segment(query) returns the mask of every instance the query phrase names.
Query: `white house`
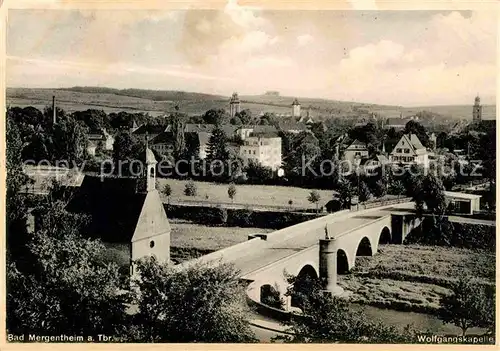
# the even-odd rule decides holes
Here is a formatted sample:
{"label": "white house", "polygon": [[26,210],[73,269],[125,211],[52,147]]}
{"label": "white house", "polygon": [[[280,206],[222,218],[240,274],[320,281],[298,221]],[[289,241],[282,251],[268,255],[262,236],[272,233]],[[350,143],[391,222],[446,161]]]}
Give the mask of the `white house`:
{"label": "white house", "polygon": [[392,151],[390,155],[390,161],[393,163],[399,164],[407,166],[414,165],[422,165],[427,168],[429,165],[429,154],[426,148],[422,144],[418,138],[415,134],[404,134],[398,142]]}
{"label": "white house", "polygon": [[351,165],[355,163],[356,160],[360,160],[364,158],[368,157],[369,154],[368,149],[366,144],[356,139],[344,150],[344,154],[343,159],[346,161],[350,162]]}
{"label": "white house", "polygon": [[263,166],[269,167],[274,170],[280,169],[282,161],[281,138],[273,136],[265,137],[267,136],[254,136],[252,137],[247,137],[240,148],[239,153],[242,158],[247,161],[254,160]]}

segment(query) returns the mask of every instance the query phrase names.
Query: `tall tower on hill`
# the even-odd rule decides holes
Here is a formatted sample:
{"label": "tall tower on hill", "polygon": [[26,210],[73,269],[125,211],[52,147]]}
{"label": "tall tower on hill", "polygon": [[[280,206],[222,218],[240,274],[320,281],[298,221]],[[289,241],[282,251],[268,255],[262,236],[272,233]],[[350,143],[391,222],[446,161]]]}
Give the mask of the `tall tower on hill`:
{"label": "tall tower on hill", "polygon": [[301,106],[296,97],[292,104],[292,117],[300,117],[301,114],[300,111]]}
{"label": "tall tower on hill", "polygon": [[232,96],[230,100],[230,117],[233,118],[236,114],[240,112],[241,107],[240,105],[240,101],[237,93],[235,91]]}
{"label": "tall tower on hill", "polygon": [[476,96],[475,101],[473,107],[473,121],[481,121],[482,117],[482,107],[480,103],[480,97],[478,96]]}

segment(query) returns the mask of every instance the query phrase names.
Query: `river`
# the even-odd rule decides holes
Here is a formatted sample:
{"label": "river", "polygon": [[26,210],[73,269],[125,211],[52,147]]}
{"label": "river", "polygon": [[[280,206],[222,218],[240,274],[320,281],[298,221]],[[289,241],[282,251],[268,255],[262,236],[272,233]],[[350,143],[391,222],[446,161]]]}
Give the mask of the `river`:
{"label": "river", "polygon": [[[411,312],[398,311],[370,306],[353,305],[353,309],[357,310],[363,308],[367,317],[373,321],[378,320],[402,330],[407,324],[412,324],[415,330],[429,333],[437,335],[461,335],[461,329],[451,324],[445,324],[435,316],[430,314]],[[262,342],[270,342],[271,338],[279,334],[279,332],[252,326],[252,329],[255,333],[258,339]],[[484,333],[485,329],[476,328],[472,328],[467,331],[467,335],[480,334]],[[262,317],[264,320],[271,321],[268,317]]]}
{"label": "river", "polygon": [[[452,334],[457,335],[461,334],[461,329],[451,324],[445,324],[435,316],[430,314],[411,312],[398,311],[370,306],[363,306],[366,315],[370,318],[374,320],[378,319],[387,324],[399,328],[403,328],[409,324],[413,324],[413,326],[416,330],[424,332],[428,331],[433,334],[446,335]],[[476,328],[472,328],[467,331],[467,334],[477,334],[484,333],[485,329]]]}

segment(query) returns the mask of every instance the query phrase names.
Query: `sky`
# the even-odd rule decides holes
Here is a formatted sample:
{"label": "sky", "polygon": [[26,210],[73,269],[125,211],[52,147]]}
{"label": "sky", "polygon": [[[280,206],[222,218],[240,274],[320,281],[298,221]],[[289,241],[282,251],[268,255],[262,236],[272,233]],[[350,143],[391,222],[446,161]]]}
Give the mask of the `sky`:
{"label": "sky", "polygon": [[497,25],[495,12],[447,11],[323,11],[264,10],[240,5],[232,0],[219,10],[149,10],[9,10],[7,29],[7,87],[47,87],[94,86],[189,91],[229,95],[236,90],[241,95],[261,94],[268,90],[279,91],[282,95],[408,106],[470,104],[478,93],[486,103],[494,103],[496,91],[496,57]]}

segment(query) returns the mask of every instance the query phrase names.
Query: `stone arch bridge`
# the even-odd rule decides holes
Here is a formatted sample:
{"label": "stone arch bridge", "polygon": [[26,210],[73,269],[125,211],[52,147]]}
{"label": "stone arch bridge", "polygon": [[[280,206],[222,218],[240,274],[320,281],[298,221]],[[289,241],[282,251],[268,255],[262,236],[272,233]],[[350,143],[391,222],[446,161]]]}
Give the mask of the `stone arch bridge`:
{"label": "stone arch bridge", "polygon": [[[335,294],[342,294],[342,288],[337,285],[337,274],[345,273],[354,267],[358,256],[371,256],[377,253],[380,244],[389,243],[403,243],[405,236],[413,229],[419,226],[420,222],[413,213],[414,203],[404,203],[354,212],[346,210],[305,222],[270,233],[250,235],[247,241],[185,263],[206,262],[232,262],[241,273],[241,279],[247,282],[247,295],[253,302],[261,303],[261,291],[268,291],[272,287],[284,295],[289,285],[284,274],[296,275],[307,274],[322,278],[325,290]],[[291,300],[287,299],[287,311],[291,306]]]}

